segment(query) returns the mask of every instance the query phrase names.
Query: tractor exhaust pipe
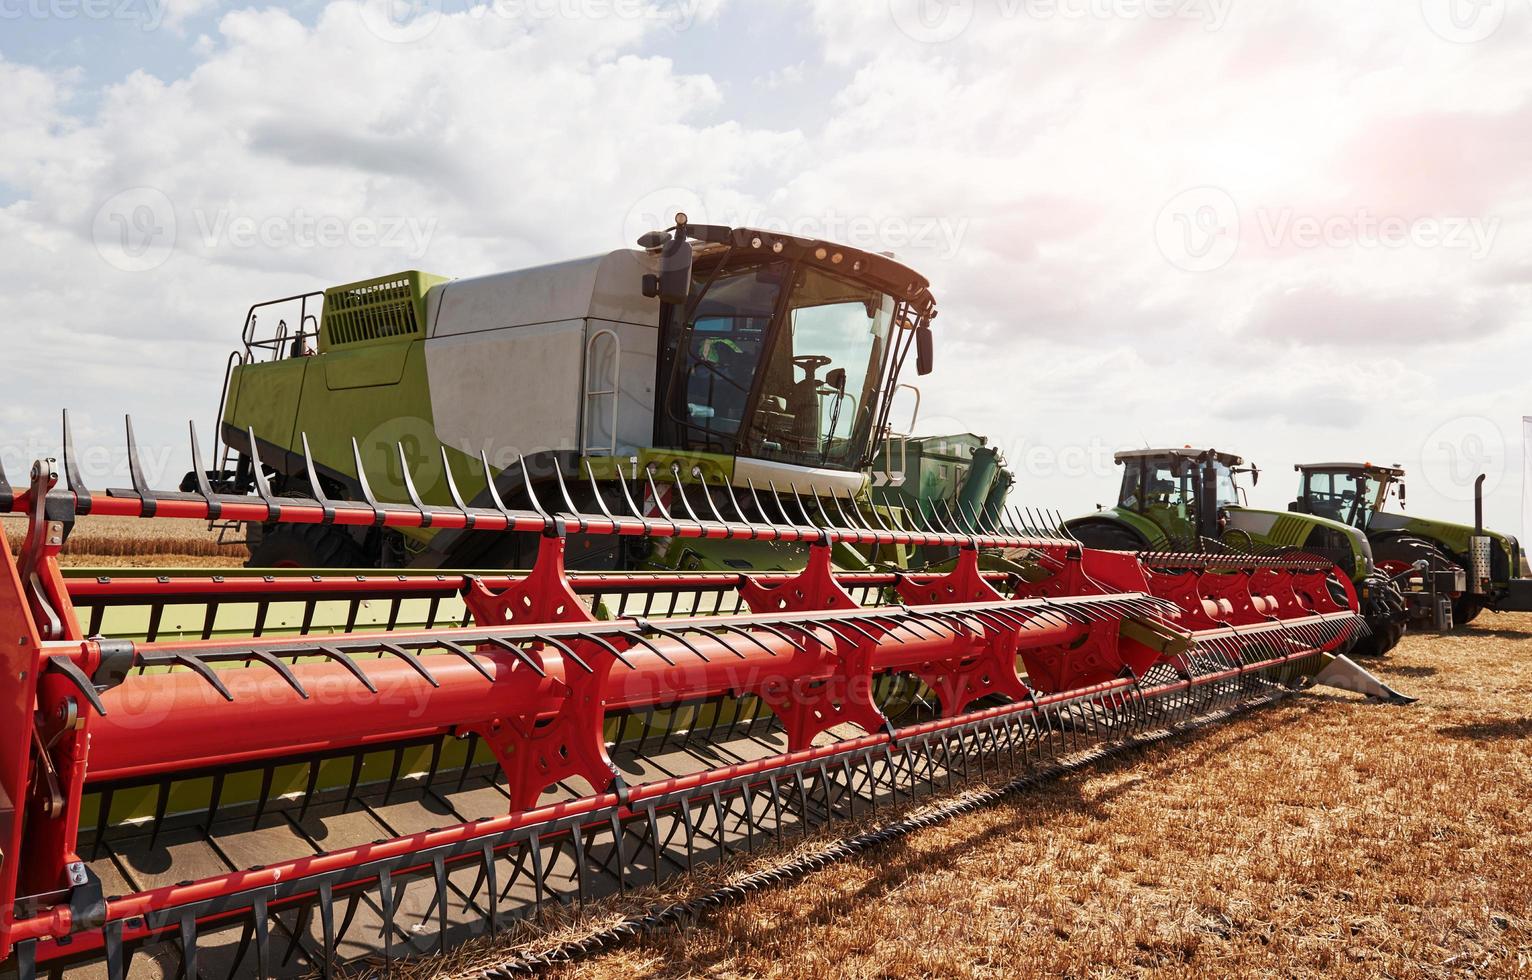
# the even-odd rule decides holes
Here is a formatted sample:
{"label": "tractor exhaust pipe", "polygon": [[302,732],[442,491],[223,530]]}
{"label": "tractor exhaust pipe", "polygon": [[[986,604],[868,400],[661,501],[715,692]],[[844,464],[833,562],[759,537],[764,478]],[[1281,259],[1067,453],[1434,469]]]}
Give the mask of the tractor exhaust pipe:
{"label": "tractor exhaust pipe", "polygon": [[1476,478],[1474,486],[1475,528],[1475,536],[1483,536],[1484,532],[1483,507],[1483,488],[1487,475],[1482,473]]}

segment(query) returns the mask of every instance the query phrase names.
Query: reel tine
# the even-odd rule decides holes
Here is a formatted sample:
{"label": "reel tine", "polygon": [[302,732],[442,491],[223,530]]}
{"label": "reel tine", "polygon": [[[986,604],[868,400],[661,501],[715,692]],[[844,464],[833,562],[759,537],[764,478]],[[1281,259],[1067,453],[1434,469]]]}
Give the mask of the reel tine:
{"label": "reel tine", "polygon": [[230,702],[235,700],[232,694],[219,678],[213,669],[196,656],[187,654],[177,654],[174,659],[175,662],[191,670],[213,687],[224,700]]}
{"label": "reel tine", "polygon": [[364,500],[373,512],[375,525],[382,526],[386,518],[386,513],[380,505],[370,485],[357,441],[353,436],[350,441],[352,450],[353,459],[360,490]]}
{"label": "reel tine", "polygon": [[249,659],[259,660],[277,672],[288,685],[304,700],[309,700],[310,696],[285,662],[274,656],[269,651],[259,648],[255,648],[246,652]]}
{"label": "reel tine", "polygon": [[127,451],[127,461],[130,479],[134,491],[140,499],[144,517],[153,517],[156,508],[155,493],[149,486],[144,476],[137,442],[131,415],[124,415],[125,420]]}
{"label": "reel tine", "polygon": [[419,515],[422,528],[430,527],[432,522],[432,514],[422,500],[417,490],[412,476],[411,469],[402,441],[397,441],[396,446],[396,453],[400,468],[403,486],[409,502]]}
{"label": "reel tine", "polygon": [[439,448],[441,461],[449,496],[455,509],[461,514],[465,522],[464,530],[472,530],[476,525],[476,516],[470,510],[466,504],[454,476],[446,445],[442,444]]}
{"label": "reel tine", "polygon": [[615,526],[616,520],[606,504],[600,491],[599,486],[590,457],[586,456],[584,462],[592,495],[601,514]]}
{"label": "reel tine", "polygon": [[[641,508],[632,496],[628,478],[624,477],[618,481],[623,493],[631,515],[634,519],[645,522],[647,528],[647,521]],[[639,469],[636,458],[632,460],[633,471],[632,480],[638,480]],[[618,470],[621,476],[621,467],[619,463]]]}
{"label": "reel tine", "polygon": [[594,632],[586,633],[582,632],[574,635],[574,638],[586,641],[598,646],[605,650],[626,667],[631,670],[636,670],[636,665],[627,659],[623,651],[599,634]]}
{"label": "reel tine", "polygon": [[786,512],[781,493],[775,486],[774,480],[768,479],[768,489],[776,507],[784,528],[792,528],[795,526],[793,521]]}
{"label": "reel tine", "polygon": [[[90,497],[90,492],[83,480],[81,470],[76,456],[69,410],[65,408],[62,413],[62,451],[66,488],[78,496]],[[80,512],[88,513],[88,509]]]}
{"label": "reel tine", "polygon": [[496,678],[474,657],[472,653],[453,641],[445,639],[437,639],[430,644],[449,651],[447,652],[463,660],[483,677],[487,681],[493,683]]}
{"label": "reel tine", "polygon": [[480,449],[479,457],[484,473],[488,492],[493,506],[507,521],[508,528],[513,519],[512,514],[502,499],[497,487],[494,473],[489,464],[486,451]]}
{"label": "reel tine", "polygon": [[335,512],[334,504],[329,500],[323,489],[322,484],[317,473],[315,461],[306,432],[301,432],[300,437],[308,480],[316,501],[320,504],[324,515],[323,523],[328,524],[333,523]]}
{"label": "reel tine", "polygon": [[555,521],[543,507],[534,489],[524,454],[518,454],[518,462],[524,482],[524,486],[533,510],[544,522],[546,526],[552,527]]}
{"label": "reel tine", "polygon": [[339,663],[361,683],[370,693],[377,694],[379,690],[350,656],[336,648],[329,646],[318,647],[318,654]]}
{"label": "reel tine", "polygon": [[720,524],[725,524],[729,522],[724,518],[713,500],[705,470],[699,466],[693,466],[692,475],[699,479],[708,508],[716,522]]}
{"label": "reel tine", "polygon": [[419,657],[396,643],[378,643],[378,648],[386,654],[393,655],[408,664],[428,684],[434,688],[440,688],[441,684],[426,668],[421,662]]}
{"label": "reel tine", "polygon": [[270,516],[274,516],[279,512],[280,508],[274,497],[260,457],[253,427],[247,427],[246,431],[249,442],[249,446],[252,464],[252,472],[258,496],[267,507]]}
{"label": "reel tine", "polygon": [[553,471],[563,501],[567,509],[566,516],[576,521],[579,531],[584,532],[588,526],[585,517],[573,503],[567,484],[562,474],[562,468],[556,457],[553,464]]}
{"label": "reel tine", "polygon": [[491,636],[486,638],[488,642],[510,653],[541,678],[546,678],[547,674],[543,666],[521,648],[508,640],[500,637]]}
{"label": "reel tine", "polygon": [[666,505],[654,479],[653,467],[646,467],[643,472],[650,492],[655,502],[655,507],[665,520],[670,524],[671,534],[675,535],[678,530],[678,524]]}
{"label": "reel tine", "polygon": [[677,495],[681,501],[685,511],[692,521],[700,525],[703,523],[692,507],[684,489],[684,484],[681,478],[679,463],[673,461],[671,465],[671,471],[674,487]]}
{"label": "reel tine", "polygon": [[552,646],[557,649],[587,673],[595,673],[594,668],[576,653],[574,649],[555,637],[539,634],[531,636],[533,640]]}
{"label": "reel tine", "polygon": [[799,512],[803,518],[804,525],[817,531],[822,531],[823,529],[813,521],[808,512],[797,487],[795,482],[789,482],[789,488],[797,506]]}

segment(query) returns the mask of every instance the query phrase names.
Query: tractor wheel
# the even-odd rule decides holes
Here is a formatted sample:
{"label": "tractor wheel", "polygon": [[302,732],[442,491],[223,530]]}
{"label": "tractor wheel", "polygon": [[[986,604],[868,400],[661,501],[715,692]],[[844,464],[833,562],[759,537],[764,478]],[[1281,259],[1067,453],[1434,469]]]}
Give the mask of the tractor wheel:
{"label": "tractor wheel", "polygon": [[[1396,573],[1420,560],[1426,560],[1434,567],[1463,567],[1461,563],[1448,552],[1432,541],[1414,536],[1401,536],[1380,541],[1375,547],[1375,553],[1380,567]],[[1456,593],[1451,596],[1453,620],[1454,627],[1465,626],[1480,614],[1485,607],[1480,596],[1469,593]]]}
{"label": "tractor wheel", "polygon": [[1097,550],[1137,552],[1143,550],[1146,546],[1139,536],[1131,530],[1106,521],[1089,521],[1067,528],[1068,532],[1076,538],[1085,547]]}
{"label": "tractor wheel", "polygon": [[1403,595],[1397,584],[1381,574],[1375,574],[1363,583],[1369,595],[1361,610],[1371,633],[1357,641],[1347,653],[1358,656],[1383,656],[1395,647],[1404,635],[1407,623],[1407,611]]}
{"label": "tractor wheel", "polygon": [[250,555],[245,567],[288,568],[349,568],[369,566],[375,564],[365,560],[362,549],[347,531],[335,527],[315,524],[285,524],[263,525],[251,524],[248,535]]}

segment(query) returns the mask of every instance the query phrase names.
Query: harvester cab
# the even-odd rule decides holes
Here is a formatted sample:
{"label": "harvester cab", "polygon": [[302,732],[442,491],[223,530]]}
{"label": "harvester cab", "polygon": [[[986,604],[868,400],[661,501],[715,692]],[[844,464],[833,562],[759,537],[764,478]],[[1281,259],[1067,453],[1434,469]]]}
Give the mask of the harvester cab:
{"label": "harvester cab", "polygon": [[1116,505],[1066,523],[1066,529],[1087,546],[1119,551],[1219,553],[1229,551],[1264,555],[1309,554],[1329,560],[1356,587],[1373,634],[1362,642],[1358,652],[1380,654],[1395,646],[1405,627],[1405,601],[1399,585],[1377,567],[1366,533],[1344,522],[1317,514],[1269,511],[1249,507],[1237,477],[1247,473],[1255,484],[1260,470],[1234,454],[1188,446],[1177,449],[1145,449],[1120,452],[1113,458],[1125,469]]}
{"label": "harvester cab", "polygon": [[[1520,550],[1517,538],[1485,529],[1483,521],[1482,478],[1476,485],[1475,523],[1459,524],[1403,514],[1406,502],[1405,469],[1366,462],[1333,462],[1296,465],[1300,478],[1298,497],[1289,507],[1292,512],[1330,517],[1365,533],[1380,568],[1405,583],[1404,595],[1415,618],[1429,620],[1439,629],[1469,623],[1487,608],[1499,611],[1532,611],[1532,581],[1519,578]],[[1397,501],[1399,510],[1386,509],[1390,500]]]}
{"label": "harvester cab", "polygon": [[[921,374],[931,370],[934,301],[926,279],[889,257],[825,242],[754,230],[690,224],[679,214],[674,228],[645,234],[636,248],[535,268],[462,280],[407,272],[252,307],[246,321],[243,350],[234,353],[219,422],[225,461],[211,476],[219,491],[293,497],[451,504],[455,488],[472,504],[588,509],[602,492],[633,494],[646,514],[690,513],[692,502],[658,494],[654,479],[687,485],[749,520],[781,519],[806,498],[808,509],[867,506],[867,468],[882,439],[897,379],[912,350]],[[247,526],[253,566],[525,567],[533,556],[512,542],[435,528],[342,530],[255,522]],[[802,566],[802,547],[653,548],[636,539],[589,541],[577,534],[570,542],[571,563],[585,567],[778,568]],[[847,547],[839,558],[849,565],[874,559]]]}

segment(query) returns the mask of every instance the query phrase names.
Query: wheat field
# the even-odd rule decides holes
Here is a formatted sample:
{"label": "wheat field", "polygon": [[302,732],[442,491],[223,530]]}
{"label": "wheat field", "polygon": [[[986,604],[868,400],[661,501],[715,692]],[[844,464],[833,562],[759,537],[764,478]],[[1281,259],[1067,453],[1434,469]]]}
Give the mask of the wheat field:
{"label": "wheat field", "polygon": [[[1532,616],[1485,614],[1473,628],[1448,636],[1412,635],[1373,670],[1422,701],[1410,707],[1372,705],[1349,695],[1313,691],[1200,733],[1141,749],[716,912],[688,929],[649,936],[615,952],[555,971],[564,980],[630,980],[634,977],[1229,977],[1532,977],[1532,701]],[[539,950],[655,904],[662,896],[642,893],[584,916],[561,919],[492,947],[481,945],[414,965],[414,977],[470,978],[515,950]],[[697,892],[783,859],[779,853],[705,872],[666,891],[664,898]]]}
{"label": "wheat field", "polygon": [[[210,530],[205,522],[182,520],[145,520],[127,517],[86,516],[78,519],[61,555],[62,562],[67,565],[90,567],[137,567],[182,566],[235,567],[243,564],[249,553],[242,544],[220,543],[218,533]],[[26,532],[26,521],[16,518],[6,518],[0,521],[13,552],[20,548]]]}

